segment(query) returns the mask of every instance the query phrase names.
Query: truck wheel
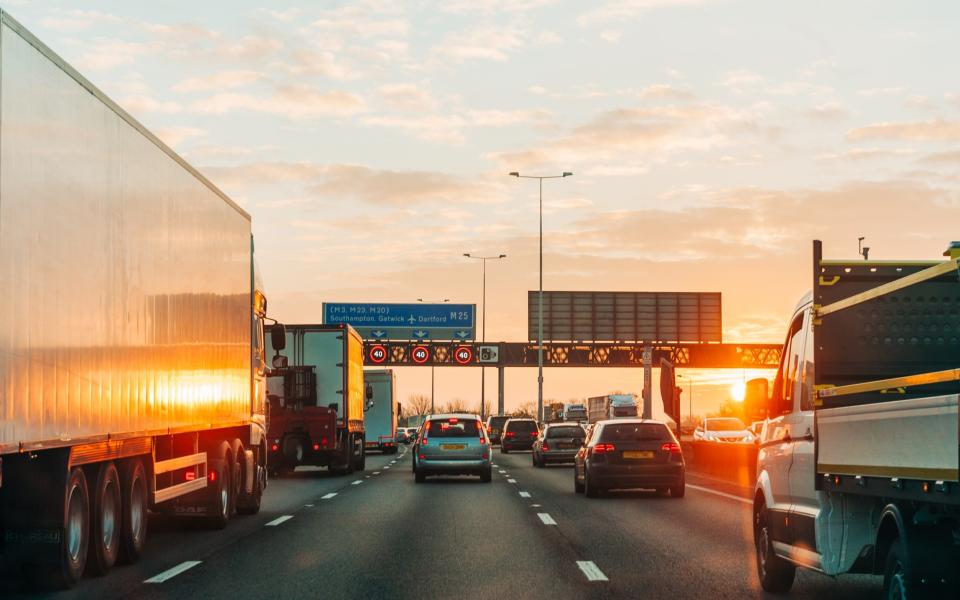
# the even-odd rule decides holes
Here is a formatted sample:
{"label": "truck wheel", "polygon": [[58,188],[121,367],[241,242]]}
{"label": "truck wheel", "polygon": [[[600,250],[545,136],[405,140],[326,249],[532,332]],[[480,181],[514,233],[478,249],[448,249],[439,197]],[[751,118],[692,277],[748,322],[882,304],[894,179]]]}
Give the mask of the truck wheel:
{"label": "truck wheel", "polygon": [[481,471],[480,478],[482,483],[490,483],[492,480],[492,468],[488,467]]}
{"label": "truck wheel", "polygon": [[417,470],[415,473],[415,482],[418,483],[424,483],[426,479],[426,474],[421,470]]}
{"label": "truck wheel", "polygon": [[87,571],[94,575],[104,575],[110,570],[117,560],[122,519],[122,503],[119,476],[115,466],[112,462],[100,464],[91,496],[89,557],[88,555]]}
{"label": "truck wheel", "polygon": [[361,455],[358,463],[357,470],[361,472],[365,471],[365,467],[366,451],[365,446],[361,446]]}
{"label": "truck wheel", "polygon": [[[238,514],[245,515],[250,515],[257,514],[260,510],[264,490],[266,486],[266,472],[264,468],[258,464],[254,455],[253,475],[254,479],[252,492],[249,496],[244,493],[238,498],[237,507]],[[246,473],[246,465],[241,465],[242,473]]]}
{"label": "truck wheel", "polygon": [[142,460],[134,458],[121,463],[120,472],[121,495],[122,505],[118,560],[124,564],[130,564],[138,560],[146,540],[148,520],[147,516],[148,504],[146,475]]}
{"label": "truck wheel", "polygon": [[224,529],[228,524],[230,517],[230,508],[232,503],[230,497],[230,493],[232,488],[230,480],[230,464],[229,460],[217,460],[210,463],[211,472],[215,474],[215,480],[213,483],[214,501],[212,505],[212,513],[208,518],[208,522],[211,528],[218,529]]}
{"label": "truck wheel", "polygon": [[70,472],[67,478],[64,494],[63,535],[60,545],[60,553],[59,564],[31,570],[31,574],[40,586],[62,589],[73,587],[81,578],[87,562],[90,530],[90,501],[87,480],[82,469],[76,466]]}
{"label": "truck wheel", "polygon": [[765,591],[773,593],[784,593],[790,590],[795,579],[796,569],[794,565],[775,555],[773,549],[765,506],[761,505],[755,512],[755,525],[754,529],[757,572],[762,587]]}

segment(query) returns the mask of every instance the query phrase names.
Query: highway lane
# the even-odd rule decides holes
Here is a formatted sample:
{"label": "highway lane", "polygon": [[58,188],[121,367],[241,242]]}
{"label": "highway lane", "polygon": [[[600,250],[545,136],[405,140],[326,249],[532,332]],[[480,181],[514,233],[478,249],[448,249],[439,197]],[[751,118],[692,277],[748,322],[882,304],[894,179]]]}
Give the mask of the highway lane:
{"label": "highway lane", "polygon": [[[633,597],[642,589],[644,598],[764,598],[755,574],[750,503],[737,497],[732,488],[713,485],[691,475],[687,482],[702,485],[688,486],[685,498],[675,499],[650,492],[612,492],[593,500],[574,493],[572,467],[559,465],[540,469],[532,467],[530,453],[503,455],[497,453],[497,464],[506,468],[517,482],[517,486],[553,516],[566,541],[575,552],[590,556],[610,579],[610,590],[618,597]],[[792,599],[872,599],[880,596],[882,582],[879,577],[852,576],[835,579],[807,571],[799,571],[793,590],[788,597]]]}
{"label": "highway lane", "polygon": [[585,558],[571,551],[553,526],[545,525],[528,499],[521,497],[507,474],[496,474],[492,483],[481,483],[477,477],[430,479],[424,484],[415,484],[408,455],[389,471],[383,470],[332,498],[294,514],[293,518],[259,534],[256,547],[233,546],[206,558],[204,562],[161,584],[145,585],[130,595],[145,599],[200,597],[211,598],[442,598],[471,599],[549,597],[576,598],[611,598],[606,583],[591,583],[576,563]]}
{"label": "highway lane", "polygon": [[[130,595],[135,597],[144,586],[143,581],[188,560],[204,559],[232,547],[241,547],[251,541],[250,537],[262,533],[264,524],[278,518],[304,509],[306,504],[316,504],[323,495],[347,488],[357,477],[351,476],[332,477],[325,468],[301,468],[291,475],[276,479],[271,479],[259,515],[235,517],[224,531],[208,530],[200,522],[188,519],[176,519],[155,515],[150,518],[147,548],[141,560],[135,565],[116,566],[106,577],[84,579],[75,589],[55,594],[41,594],[26,588],[22,580],[7,573],[0,562],[0,597],[14,599],[53,597],[58,599],[118,598]],[[371,474],[398,458],[393,455],[368,454],[366,463],[367,469],[360,477]]]}

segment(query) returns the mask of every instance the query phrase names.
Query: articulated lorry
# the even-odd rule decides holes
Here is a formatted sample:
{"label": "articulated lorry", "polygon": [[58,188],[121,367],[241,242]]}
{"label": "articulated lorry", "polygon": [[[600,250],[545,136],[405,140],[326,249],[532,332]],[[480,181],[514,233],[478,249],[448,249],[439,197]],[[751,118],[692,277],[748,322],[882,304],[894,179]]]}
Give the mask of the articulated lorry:
{"label": "articulated lorry", "polygon": [[613,394],[597,397],[592,397],[588,399],[588,423],[594,423],[601,420],[620,418],[636,418],[638,413],[637,408],[636,396],[633,394]]}
{"label": "articulated lorry", "polygon": [[324,466],[339,475],[365,470],[365,432],[364,419],[365,401],[372,399],[372,390],[365,388],[363,366],[363,343],[358,333],[350,325],[288,325],[284,328],[285,338],[281,347],[274,346],[271,334],[269,351],[273,357],[268,386],[269,414],[269,462],[271,471],[275,474],[291,471],[298,466]]}
{"label": "articulated lorry", "polygon": [[766,379],[748,381],[746,408],[750,414],[768,418],[760,438],[753,514],[757,570],[764,590],[783,593],[791,588],[797,566],[836,576],[850,572],[883,575],[885,598],[957,598],[960,567],[960,459],[958,401],[960,390],[960,244],[954,241],[944,262],[823,260],[820,241],[813,244],[813,290],[796,307],[786,337],[781,364],[770,391]]}
{"label": "articulated lorry", "polygon": [[401,406],[396,400],[396,379],[394,371],[390,369],[373,369],[364,371],[364,379],[367,387],[371,393],[364,416],[366,441],[365,445],[367,450],[376,450],[386,454],[395,454],[398,450],[396,435]]}
{"label": "articulated lorry", "polygon": [[135,562],[145,549],[148,511],[203,518],[221,528],[237,513],[257,513],[266,482],[264,322],[267,304],[254,261],[250,216],[145,128],[7,14],[0,12],[0,288],[4,297],[0,318],[0,529],[7,574],[20,573],[46,587],[71,587],[85,574],[105,574],[117,562]]}

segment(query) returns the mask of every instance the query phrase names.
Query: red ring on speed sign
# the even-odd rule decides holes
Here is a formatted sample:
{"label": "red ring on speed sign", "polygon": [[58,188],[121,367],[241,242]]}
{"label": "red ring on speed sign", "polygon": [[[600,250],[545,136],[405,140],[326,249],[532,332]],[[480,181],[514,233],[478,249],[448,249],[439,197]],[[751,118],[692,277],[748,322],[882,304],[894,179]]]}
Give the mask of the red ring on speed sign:
{"label": "red ring on speed sign", "polygon": [[381,364],[386,361],[388,354],[386,347],[381,344],[376,344],[371,347],[368,353],[369,358],[371,363],[376,364]]}
{"label": "red ring on speed sign", "polygon": [[414,363],[419,364],[425,364],[430,358],[430,351],[429,347],[425,346],[415,346],[411,352],[411,358]]}
{"label": "red ring on speed sign", "polygon": [[469,346],[458,346],[454,352],[454,358],[457,363],[461,365],[466,365],[471,363],[473,359],[473,349]]}

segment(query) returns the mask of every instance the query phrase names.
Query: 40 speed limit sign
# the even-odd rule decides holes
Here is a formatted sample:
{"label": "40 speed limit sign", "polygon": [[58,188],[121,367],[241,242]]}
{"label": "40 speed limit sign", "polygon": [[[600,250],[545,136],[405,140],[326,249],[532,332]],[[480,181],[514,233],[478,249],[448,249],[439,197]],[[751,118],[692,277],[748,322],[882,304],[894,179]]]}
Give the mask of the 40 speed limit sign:
{"label": "40 speed limit sign", "polygon": [[454,359],[457,364],[466,365],[472,363],[474,355],[472,347],[468,346],[457,346],[454,351]]}

